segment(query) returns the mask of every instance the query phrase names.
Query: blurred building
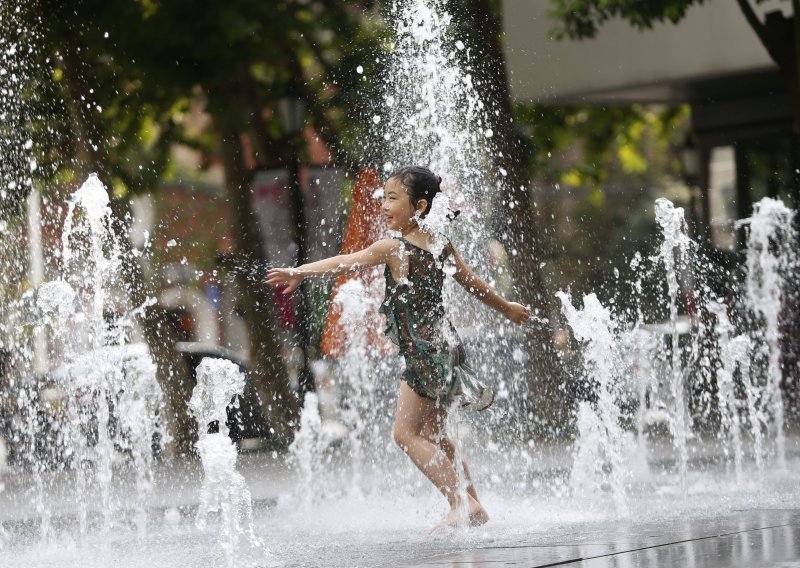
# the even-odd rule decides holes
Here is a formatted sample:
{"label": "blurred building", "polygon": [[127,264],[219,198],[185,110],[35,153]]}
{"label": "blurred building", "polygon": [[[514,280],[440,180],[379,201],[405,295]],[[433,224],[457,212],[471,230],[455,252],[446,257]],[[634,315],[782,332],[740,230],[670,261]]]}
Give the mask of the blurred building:
{"label": "blurred building", "polygon": [[[220,169],[213,166],[205,176],[163,183],[159,191],[139,196],[134,200],[134,224],[131,237],[135,246],[142,249],[148,241],[154,252],[152,270],[160,282],[159,303],[166,309],[181,341],[196,341],[223,346],[245,354],[248,343],[247,328],[237,308],[237,291],[229,274],[220,267],[221,259],[235,251],[230,226],[233,217]],[[333,164],[329,154],[310,144],[309,161],[300,168],[300,188],[303,193],[308,227],[308,259],[314,260],[337,253],[340,241],[343,211],[342,195],[347,172]],[[252,201],[261,237],[261,245],[268,263],[279,265],[294,265],[296,253],[288,197],[289,176],[286,169],[258,169],[253,163]],[[293,309],[291,297],[275,292],[276,308],[284,328],[293,326]],[[179,148],[176,157],[183,165],[184,170],[189,171],[199,158]]]}
{"label": "blurred building", "polygon": [[[752,203],[764,196],[778,196],[797,205],[800,201],[800,146],[793,128],[794,120],[787,89],[777,69],[735,1],[717,0],[690,7],[684,19],[677,24],[656,24],[652,30],[639,31],[623,20],[612,20],[603,25],[594,39],[556,41],[550,37],[555,23],[549,15],[550,1],[503,0],[507,60],[513,97],[518,101],[558,105],[581,104],[690,104],[692,112],[692,138],[686,149],[688,181],[699,189],[697,215],[720,249],[736,248],[733,220],[751,215]],[[756,7],[763,20],[766,12],[790,8],[786,2],[766,2]]]}

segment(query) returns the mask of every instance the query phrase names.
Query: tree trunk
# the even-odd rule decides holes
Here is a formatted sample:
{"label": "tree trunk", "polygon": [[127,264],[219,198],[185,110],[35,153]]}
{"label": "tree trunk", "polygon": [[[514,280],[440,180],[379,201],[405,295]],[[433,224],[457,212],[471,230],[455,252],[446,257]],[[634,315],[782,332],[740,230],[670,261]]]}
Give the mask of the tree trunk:
{"label": "tree trunk", "polygon": [[[496,148],[496,167],[506,169],[505,185],[507,189],[505,204],[511,223],[504,239],[512,260],[511,266],[520,301],[529,306],[538,317],[550,319],[556,311],[541,268],[543,253],[542,239],[537,226],[533,189],[530,185],[520,147],[512,122],[512,105],[506,63],[500,42],[501,23],[489,0],[471,0],[469,11],[473,20],[473,29],[481,31],[477,35],[485,41],[482,50],[486,56],[482,80],[478,81],[482,97],[494,109],[499,111],[499,115],[488,114],[495,121],[492,126]],[[571,402],[566,395],[565,378],[560,359],[554,348],[551,325],[534,325],[527,328],[527,339],[532,357],[529,366],[531,390],[535,412],[541,423],[542,435],[563,434],[569,422]]]}
{"label": "tree trunk", "polygon": [[276,327],[273,291],[263,282],[266,275],[266,262],[261,245],[261,240],[251,201],[251,174],[243,161],[239,131],[223,120],[216,121],[220,139],[220,153],[225,172],[227,190],[232,208],[233,216],[232,228],[234,240],[241,262],[236,274],[240,282],[242,314],[248,326],[251,364],[251,379],[261,402],[263,416],[274,431],[275,441],[284,448],[293,440],[294,428],[298,425],[299,409],[298,398],[291,388],[275,331]]}
{"label": "tree trunk", "polygon": [[[166,311],[157,303],[144,309],[138,319],[157,370],[157,378],[165,398],[167,426],[171,439],[167,445],[168,452],[174,457],[195,455],[194,444],[197,439],[197,431],[196,422],[189,412],[188,402],[191,397],[194,386],[187,363],[181,354],[174,347],[179,338],[175,327],[166,316]],[[125,248],[124,256],[130,260],[124,264],[125,269],[124,280],[129,288],[131,306],[143,306],[152,293],[152,287],[139,262],[131,253],[130,241],[128,235],[129,224],[121,222],[124,227],[120,240]],[[127,204],[116,200],[112,204],[117,213],[117,219],[126,219]]]}
{"label": "tree trunk", "polygon": [[[143,310],[139,320],[151,355],[156,365],[156,376],[165,397],[167,426],[171,439],[167,447],[169,453],[174,456],[192,455],[196,432],[195,423],[188,411],[188,401],[191,395],[192,387],[186,362],[174,347],[177,340],[177,332],[167,318],[165,311],[156,304]],[[112,175],[101,128],[96,119],[96,113],[85,81],[80,71],[82,63],[72,42],[66,37],[63,55],[63,70],[66,89],[65,98],[75,135],[74,166],[82,179],[94,170],[102,177]],[[112,199],[111,205],[118,241],[123,248],[122,255],[128,261],[123,264],[123,279],[130,295],[130,305],[134,307],[142,306],[148,297],[155,296],[151,282],[146,279],[139,261],[133,254],[129,235],[130,221],[130,202],[126,199]]]}

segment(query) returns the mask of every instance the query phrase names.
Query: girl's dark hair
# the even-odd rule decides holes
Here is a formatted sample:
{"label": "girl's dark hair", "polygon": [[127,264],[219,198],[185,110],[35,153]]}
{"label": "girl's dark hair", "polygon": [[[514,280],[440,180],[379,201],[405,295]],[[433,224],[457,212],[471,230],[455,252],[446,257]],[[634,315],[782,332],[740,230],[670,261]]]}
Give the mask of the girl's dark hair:
{"label": "girl's dark hair", "polygon": [[427,200],[427,206],[425,210],[421,215],[423,217],[428,214],[431,208],[434,196],[441,191],[441,178],[425,167],[414,166],[400,168],[389,177],[399,181],[406,190],[415,209],[419,200],[423,199]]}

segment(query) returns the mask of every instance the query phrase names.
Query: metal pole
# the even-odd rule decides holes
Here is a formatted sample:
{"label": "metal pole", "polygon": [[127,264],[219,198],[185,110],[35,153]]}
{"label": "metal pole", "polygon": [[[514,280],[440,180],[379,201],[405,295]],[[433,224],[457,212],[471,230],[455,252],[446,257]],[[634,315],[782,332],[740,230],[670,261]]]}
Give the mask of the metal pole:
{"label": "metal pole", "polygon": [[[41,215],[41,199],[38,189],[32,188],[28,200],[28,228],[29,242],[28,240],[30,262],[29,269],[29,277],[32,288],[37,289],[44,281],[44,262],[42,244]],[[37,374],[42,374],[46,372],[48,367],[47,354],[47,337],[44,330],[41,326],[37,326],[34,332],[33,345],[33,371]]]}
{"label": "metal pole", "polygon": [[[307,262],[307,226],[305,214],[305,205],[300,183],[300,146],[295,136],[291,160],[289,164],[290,186],[290,203],[297,250],[297,266]],[[295,327],[297,338],[302,354],[302,359],[298,374],[298,384],[300,399],[304,400],[306,393],[315,391],[315,385],[314,378],[308,363],[308,351],[310,344],[310,323],[306,284],[304,282],[296,291],[295,312]]]}

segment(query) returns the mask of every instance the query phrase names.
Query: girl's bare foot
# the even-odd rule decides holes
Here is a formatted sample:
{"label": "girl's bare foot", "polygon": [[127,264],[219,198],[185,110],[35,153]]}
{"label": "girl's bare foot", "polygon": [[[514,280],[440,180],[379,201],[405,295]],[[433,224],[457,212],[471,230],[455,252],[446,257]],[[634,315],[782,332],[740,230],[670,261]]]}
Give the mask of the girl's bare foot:
{"label": "girl's bare foot", "polygon": [[[468,514],[469,526],[479,526],[485,524],[489,519],[488,514],[481,504],[471,496],[468,496],[469,509]],[[454,527],[459,524],[461,515],[458,506],[449,512],[442,521],[440,521],[430,532],[436,532],[446,527]]]}
{"label": "girl's bare foot", "polygon": [[470,526],[479,526],[488,522],[489,518],[488,514],[481,504],[476,500],[470,496],[469,499],[470,503],[469,520]]}

